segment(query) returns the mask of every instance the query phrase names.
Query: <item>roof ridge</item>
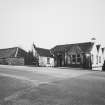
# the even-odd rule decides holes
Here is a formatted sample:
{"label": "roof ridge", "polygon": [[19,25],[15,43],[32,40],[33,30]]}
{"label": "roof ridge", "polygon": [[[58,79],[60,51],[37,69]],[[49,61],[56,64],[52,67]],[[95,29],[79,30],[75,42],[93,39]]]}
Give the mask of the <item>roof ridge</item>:
{"label": "roof ridge", "polygon": [[91,42],[83,42],[75,43],[67,44],[57,45],[54,47],[59,46],[63,46],[72,45],[81,44],[90,43],[94,43],[90,41]]}
{"label": "roof ridge", "polygon": [[57,51],[64,51],[67,50],[65,51],[69,50],[72,46],[74,47],[75,46],[79,46],[83,52],[85,52],[90,51],[90,50],[94,43],[92,42],[83,42],[81,43],[74,43],[70,44],[60,45],[53,47],[52,50]]}
{"label": "roof ridge", "polygon": [[36,50],[39,55],[42,56],[48,57],[52,57],[50,50],[51,49],[47,49],[36,47]]}
{"label": "roof ridge", "polygon": [[46,50],[50,50],[50,49],[38,47],[35,48]]}
{"label": "roof ridge", "polygon": [[0,50],[4,50],[15,49],[16,48],[17,49],[18,48],[22,50],[26,51],[26,50],[20,47],[17,46],[15,47],[4,48],[0,49]]}
{"label": "roof ridge", "polygon": [[10,47],[8,48],[4,48],[0,49],[0,50],[4,50],[16,48],[20,48],[18,47]]}

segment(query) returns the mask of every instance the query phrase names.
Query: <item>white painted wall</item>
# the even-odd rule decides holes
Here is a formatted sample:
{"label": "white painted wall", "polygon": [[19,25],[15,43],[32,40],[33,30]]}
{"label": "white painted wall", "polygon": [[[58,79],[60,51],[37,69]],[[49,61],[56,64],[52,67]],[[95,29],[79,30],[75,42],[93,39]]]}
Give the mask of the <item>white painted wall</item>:
{"label": "white painted wall", "polygon": [[103,56],[103,60],[105,60],[105,47],[104,49]]}
{"label": "white painted wall", "polygon": [[[32,49],[34,57],[37,57],[39,60],[39,66],[50,67],[54,67],[54,58],[50,57],[48,57],[40,56],[37,52],[33,46]],[[50,60],[49,65],[47,62],[47,58],[51,59]]]}
{"label": "white painted wall", "polygon": [[[49,57],[45,57],[39,56],[39,66],[52,67],[54,67],[54,58]],[[49,65],[47,62],[47,58],[51,59],[50,60]]]}
{"label": "white painted wall", "polygon": [[[102,66],[104,61],[103,59],[104,57],[102,53],[102,50],[101,45],[98,53],[97,49],[96,45],[97,45],[95,42],[93,48],[91,52],[91,57],[93,54],[93,61],[92,66],[92,70],[100,70],[101,71],[102,70]],[[98,60],[97,62],[97,58],[98,56]],[[100,58],[101,56],[101,60]],[[101,62],[100,63],[100,61],[101,61]]]}

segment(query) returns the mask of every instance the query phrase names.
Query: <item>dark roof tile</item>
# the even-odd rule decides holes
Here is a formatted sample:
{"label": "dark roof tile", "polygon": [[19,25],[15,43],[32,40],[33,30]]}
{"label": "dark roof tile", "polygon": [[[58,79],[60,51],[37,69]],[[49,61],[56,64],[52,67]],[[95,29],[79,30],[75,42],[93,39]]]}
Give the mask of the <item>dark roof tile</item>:
{"label": "dark roof tile", "polygon": [[37,47],[35,48],[37,52],[40,56],[48,57],[52,57],[52,56],[49,49],[39,48]]}
{"label": "dark roof tile", "polygon": [[80,43],[72,44],[58,45],[51,49],[52,52],[57,52],[61,51],[62,52],[70,50],[73,46],[79,46],[81,48],[82,52],[87,53],[85,52],[90,52],[92,48],[94,43],[90,42],[86,42],[84,43]]}
{"label": "dark roof tile", "polygon": [[[22,53],[24,51],[25,54],[25,51],[23,49],[16,47],[12,47],[14,48],[10,48],[0,49],[0,58],[6,58],[15,57],[15,56],[17,49],[18,48],[19,50],[17,51],[20,52],[20,49]],[[19,52],[18,57],[19,57],[20,53]]]}
{"label": "dark roof tile", "polygon": [[0,49],[0,58],[5,58],[14,57],[17,49],[17,47],[12,48]]}

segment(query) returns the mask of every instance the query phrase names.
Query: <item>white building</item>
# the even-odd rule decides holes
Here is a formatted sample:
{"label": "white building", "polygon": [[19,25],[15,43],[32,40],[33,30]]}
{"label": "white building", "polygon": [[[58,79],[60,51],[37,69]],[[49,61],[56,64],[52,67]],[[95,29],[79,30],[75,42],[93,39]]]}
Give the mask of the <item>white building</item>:
{"label": "white building", "polygon": [[52,55],[51,54],[49,49],[40,48],[36,47],[33,43],[32,51],[33,51],[34,58],[35,56],[38,60],[39,66],[48,67],[53,67],[54,65],[54,59]]}
{"label": "white building", "polygon": [[97,43],[95,40],[94,43],[93,47],[91,51],[91,56],[92,66],[92,70],[102,70],[102,68],[105,58],[105,48],[102,48],[102,45]]}

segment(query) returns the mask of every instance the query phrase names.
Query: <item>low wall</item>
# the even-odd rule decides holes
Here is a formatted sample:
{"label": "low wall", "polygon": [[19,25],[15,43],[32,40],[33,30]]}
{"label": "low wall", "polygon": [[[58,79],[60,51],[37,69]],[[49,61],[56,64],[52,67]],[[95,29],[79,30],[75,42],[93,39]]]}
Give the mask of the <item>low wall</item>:
{"label": "low wall", "polygon": [[0,58],[0,64],[7,64],[5,60],[6,59]]}
{"label": "low wall", "polygon": [[6,61],[8,64],[9,65],[24,65],[24,58],[7,58]]}
{"label": "low wall", "polygon": [[93,65],[92,70],[98,71],[102,71],[102,66],[94,66]]}

